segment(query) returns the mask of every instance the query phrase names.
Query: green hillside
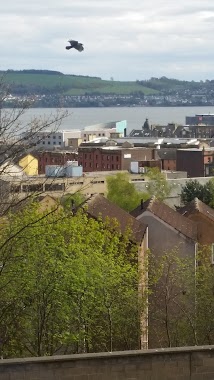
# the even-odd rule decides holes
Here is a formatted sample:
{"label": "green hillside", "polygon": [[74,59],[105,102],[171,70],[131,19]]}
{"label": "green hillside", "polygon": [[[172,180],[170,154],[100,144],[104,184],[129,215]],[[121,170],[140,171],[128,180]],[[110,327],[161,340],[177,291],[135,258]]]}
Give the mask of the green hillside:
{"label": "green hillside", "polygon": [[59,72],[46,70],[42,71],[38,70],[32,70],[14,71],[10,70],[6,72],[1,72],[1,74],[4,78],[4,81],[10,85],[11,92],[15,94],[54,94],[74,95],[95,94],[117,94],[124,95],[134,93],[154,94],[159,92],[158,90],[147,87],[138,82],[123,82],[111,80],[103,80],[97,77],[80,76],[70,75],[65,75]]}

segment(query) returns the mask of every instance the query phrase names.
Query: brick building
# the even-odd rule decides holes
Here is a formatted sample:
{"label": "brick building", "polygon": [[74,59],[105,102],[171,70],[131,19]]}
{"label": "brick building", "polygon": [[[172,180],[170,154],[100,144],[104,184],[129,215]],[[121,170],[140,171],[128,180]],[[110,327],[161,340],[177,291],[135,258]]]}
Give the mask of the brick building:
{"label": "brick building", "polygon": [[195,177],[212,176],[214,171],[214,149],[210,148],[204,149],[198,149],[193,148],[189,149],[177,149],[176,160],[176,171],[187,171],[187,176],[191,178]]}
{"label": "brick building", "polygon": [[131,144],[128,144],[121,147],[115,146],[80,146],[78,150],[78,164],[83,167],[83,172],[104,171],[126,170],[130,170],[130,166],[131,162],[136,161],[149,161],[155,159],[155,148],[147,148],[141,147],[137,148],[131,146]]}
{"label": "brick building", "polygon": [[38,160],[38,174],[45,174],[45,167],[48,165],[63,165],[68,161],[76,161],[77,159],[77,153],[72,151],[60,150],[62,151],[57,151],[51,150],[53,151],[38,151],[36,152],[36,156]]}

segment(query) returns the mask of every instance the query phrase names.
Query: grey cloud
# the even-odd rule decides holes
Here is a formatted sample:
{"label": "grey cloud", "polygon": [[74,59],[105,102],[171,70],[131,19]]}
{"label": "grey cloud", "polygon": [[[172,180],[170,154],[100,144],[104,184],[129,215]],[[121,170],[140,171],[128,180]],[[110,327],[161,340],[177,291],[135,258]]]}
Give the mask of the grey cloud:
{"label": "grey cloud", "polygon": [[[107,79],[112,76],[116,79],[125,80],[146,79],[146,75],[151,76],[175,76],[186,79],[201,79],[201,76],[206,75],[208,79],[212,79],[212,65],[213,57],[209,47],[213,45],[214,33],[214,5],[213,0],[181,0],[175,3],[170,0],[120,0],[116,2],[112,0],[60,0],[38,0],[32,3],[27,0],[9,0],[1,5],[0,26],[1,69],[15,68],[20,69],[26,68],[58,70],[67,73],[90,75],[97,75]],[[85,49],[81,55],[77,52],[65,51],[65,45],[69,38],[79,39],[84,45]],[[8,40],[13,46],[13,51],[8,46]]]}

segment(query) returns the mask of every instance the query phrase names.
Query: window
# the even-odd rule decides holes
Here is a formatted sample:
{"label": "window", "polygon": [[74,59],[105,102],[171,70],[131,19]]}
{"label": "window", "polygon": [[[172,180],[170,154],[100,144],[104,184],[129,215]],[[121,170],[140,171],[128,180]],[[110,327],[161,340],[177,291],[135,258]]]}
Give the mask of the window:
{"label": "window", "polygon": [[61,145],[61,142],[59,142],[59,145]]}
{"label": "window", "polygon": [[53,139],[56,139],[56,136],[53,136]]}
{"label": "window", "polygon": [[214,266],[214,242],[211,246],[211,264],[213,264]]}
{"label": "window", "polygon": [[50,141],[48,141],[48,145],[50,145]]}
{"label": "window", "polygon": [[58,136],[58,139],[61,139],[61,136]]}

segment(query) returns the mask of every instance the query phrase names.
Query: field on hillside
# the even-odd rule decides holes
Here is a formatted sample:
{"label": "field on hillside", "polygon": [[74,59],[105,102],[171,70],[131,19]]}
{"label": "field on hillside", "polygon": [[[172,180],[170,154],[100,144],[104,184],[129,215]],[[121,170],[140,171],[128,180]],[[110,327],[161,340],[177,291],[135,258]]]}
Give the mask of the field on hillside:
{"label": "field on hillside", "polygon": [[143,92],[145,95],[157,93],[159,91],[143,86],[136,82],[125,82],[102,80],[101,78],[91,77],[77,76],[58,74],[33,73],[15,72],[14,71],[4,73],[4,80],[14,88],[20,87],[23,89],[28,88],[35,89],[35,93],[39,90],[40,94],[44,89],[58,93],[72,95],[82,95],[86,93],[91,94],[109,94],[111,93],[124,95],[136,92]]}

